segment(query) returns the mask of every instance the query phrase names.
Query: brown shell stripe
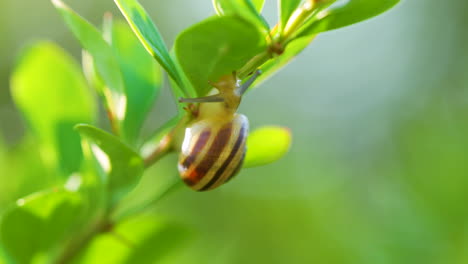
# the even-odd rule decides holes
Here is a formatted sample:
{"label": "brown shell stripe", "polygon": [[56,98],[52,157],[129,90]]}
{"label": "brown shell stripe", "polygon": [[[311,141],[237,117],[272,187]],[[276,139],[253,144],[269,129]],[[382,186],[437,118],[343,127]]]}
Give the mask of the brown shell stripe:
{"label": "brown shell stripe", "polygon": [[[216,132],[213,136],[216,135],[211,144],[209,148],[203,157],[197,162],[193,163],[191,167],[188,170],[187,177],[189,178],[189,182],[193,182],[192,187],[201,181],[205,177],[207,173],[216,162],[226,146],[232,133],[232,123],[230,122]],[[198,187],[197,190],[201,190]]]}
{"label": "brown shell stripe", "polygon": [[196,140],[196,143],[191,150],[190,153],[181,164],[185,168],[189,168],[193,163],[198,155],[206,144],[208,140],[211,133],[209,129],[205,129]]}
{"label": "brown shell stripe", "polygon": [[[216,186],[222,184],[226,183],[231,177],[238,173],[241,167],[246,150],[246,138],[248,126],[247,124],[245,131],[245,136],[242,138],[244,139],[239,148],[239,149],[232,160],[229,164],[229,165],[225,170],[216,184],[215,183]],[[240,133],[241,131],[237,132]]]}
{"label": "brown shell stripe", "polygon": [[232,173],[228,176],[224,182],[225,183],[226,183],[232,179],[235,175],[237,175],[242,167],[243,163],[245,158],[246,150],[243,150],[243,152],[242,156],[239,161],[236,167],[234,168]]}
{"label": "brown shell stripe", "polygon": [[[210,138],[211,132],[209,129],[205,129],[196,140],[196,142],[189,154],[181,163],[182,166],[187,172],[189,169],[195,161],[197,157],[201,152]],[[192,181],[192,179],[187,177],[183,177],[183,180],[190,186],[195,184],[196,182]]]}
{"label": "brown shell stripe", "polygon": [[[240,151],[244,151],[240,148],[245,144],[245,137],[246,139],[245,131],[246,129],[244,124],[240,130],[233,146],[229,151],[229,155],[210,180],[207,184],[200,189],[200,191],[203,191],[214,188],[224,183],[228,179],[235,173],[236,168],[240,166],[241,158],[237,162],[233,162],[235,158],[238,154],[243,155],[243,153],[237,153]],[[228,149],[231,146],[227,146]],[[224,173],[224,177],[221,177]],[[222,179],[225,178],[225,180]]]}

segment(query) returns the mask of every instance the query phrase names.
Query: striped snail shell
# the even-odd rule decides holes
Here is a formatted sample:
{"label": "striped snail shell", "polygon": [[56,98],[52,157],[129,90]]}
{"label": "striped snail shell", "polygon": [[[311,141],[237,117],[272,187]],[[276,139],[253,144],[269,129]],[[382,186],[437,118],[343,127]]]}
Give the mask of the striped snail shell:
{"label": "striped snail shell", "polygon": [[249,126],[247,117],[236,112],[243,94],[259,75],[261,71],[256,71],[251,78],[241,85],[235,74],[223,76],[217,83],[212,84],[219,92],[219,94],[196,98],[181,98],[179,102],[194,103],[200,103],[195,120],[186,127],[179,157],[178,168],[180,176],[189,187],[197,191],[204,191],[213,189],[227,182],[238,173],[242,166],[246,151],[246,142]]}
{"label": "striped snail shell", "polygon": [[242,165],[246,151],[246,140],[248,133],[248,119],[243,114],[234,114],[233,118],[223,123],[216,119],[200,120],[186,128],[184,140],[181,149],[178,168],[181,177],[188,186],[197,191],[204,191],[213,189],[227,182],[238,173]]}

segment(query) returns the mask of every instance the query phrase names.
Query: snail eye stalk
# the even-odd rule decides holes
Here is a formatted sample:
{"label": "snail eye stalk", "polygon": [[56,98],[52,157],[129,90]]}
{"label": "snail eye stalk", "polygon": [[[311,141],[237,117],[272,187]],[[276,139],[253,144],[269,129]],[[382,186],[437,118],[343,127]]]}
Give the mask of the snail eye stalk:
{"label": "snail eye stalk", "polygon": [[[221,92],[222,93],[203,97],[193,98],[179,98],[179,102],[182,103],[206,103],[221,102],[225,102],[225,96],[223,96],[223,92],[224,91],[220,90]],[[261,74],[261,70],[256,70],[252,76],[243,84],[238,88],[236,92],[238,96],[242,96]],[[209,84],[218,89],[221,87],[214,83],[209,82],[211,83]],[[236,76],[235,71],[232,76]]]}
{"label": "snail eye stalk", "polygon": [[248,79],[245,83],[240,86],[238,92],[241,95],[243,95],[248,89],[255,81],[261,74],[261,70],[256,70],[252,76],[252,77]]}
{"label": "snail eye stalk", "polygon": [[200,103],[219,102],[224,102],[224,98],[223,98],[219,95],[214,95],[210,96],[194,98],[179,98],[179,102],[184,103]]}

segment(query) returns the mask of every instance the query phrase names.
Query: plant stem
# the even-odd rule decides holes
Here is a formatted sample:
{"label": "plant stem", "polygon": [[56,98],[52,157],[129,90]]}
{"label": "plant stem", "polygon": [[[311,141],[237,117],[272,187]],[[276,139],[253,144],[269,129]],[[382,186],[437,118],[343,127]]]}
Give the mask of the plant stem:
{"label": "plant stem", "polygon": [[322,11],[326,8],[333,4],[337,0],[308,0],[293,12],[286,25],[284,29],[281,33],[279,37],[279,41],[284,47],[290,42],[295,39],[300,32],[301,29],[309,23],[316,21],[316,16]]}
{"label": "plant stem", "polygon": [[144,164],[147,169],[149,167],[156,162],[168,153],[169,153],[172,148],[171,140],[172,141],[171,137],[171,133],[167,133],[169,134],[164,135],[158,145],[155,149],[149,156],[144,159]]}
{"label": "plant stem", "polygon": [[119,126],[114,114],[113,113],[110,109],[109,107],[108,109],[106,109],[107,116],[110,123],[112,132],[117,136],[121,135],[120,134]]}
{"label": "plant stem", "polygon": [[266,50],[259,54],[254,57],[248,62],[237,72],[238,76],[239,79],[243,79],[256,70],[262,65],[270,59],[272,58],[272,55],[270,50]]}
{"label": "plant stem", "polygon": [[73,240],[66,246],[61,255],[57,259],[54,263],[57,264],[66,264],[71,262],[78,254],[96,235],[105,231],[109,229],[112,225],[107,215],[101,218],[92,225],[86,230],[84,231],[83,235]]}
{"label": "plant stem", "polygon": [[307,1],[301,6],[295,10],[287,22],[281,35],[281,39],[283,40],[287,39],[305,22],[315,9],[316,5],[316,1],[311,0],[313,1]]}
{"label": "plant stem", "polygon": [[127,210],[122,213],[112,216],[112,219],[117,222],[123,221],[124,220],[134,215],[145,211],[161,200],[164,197],[168,194],[176,190],[180,187],[183,186],[182,182],[179,177],[174,177],[174,180],[169,183],[164,190],[163,190],[157,195],[150,200],[143,203],[138,206],[131,208]]}
{"label": "plant stem", "polygon": [[144,158],[145,169],[149,167],[155,163],[167,154],[179,148],[180,141],[180,137],[185,130],[186,124],[190,121],[192,117],[186,113],[185,115],[181,117],[175,125],[171,128],[172,125],[166,128],[169,128],[165,132],[161,132],[161,136],[162,135],[158,141],[157,145],[148,156]]}
{"label": "plant stem", "polygon": [[[317,0],[311,0],[306,2],[294,12],[285,27],[283,31],[278,34],[279,24],[278,24],[270,31],[270,36],[276,36],[272,38],[272,39],[268,49],[259,54],[254,57],[243,66],[237,73],[239,78],[243,79],[256,70],[269,60],[274,57],[275,54],[281,55],[283,52],[287,44],[291,41],[290,37],[294,34],[313,13],[313,12],[323,5],[322,3],[318,4]],[[336,0],[329,0],[324,2],[330,3]]]}

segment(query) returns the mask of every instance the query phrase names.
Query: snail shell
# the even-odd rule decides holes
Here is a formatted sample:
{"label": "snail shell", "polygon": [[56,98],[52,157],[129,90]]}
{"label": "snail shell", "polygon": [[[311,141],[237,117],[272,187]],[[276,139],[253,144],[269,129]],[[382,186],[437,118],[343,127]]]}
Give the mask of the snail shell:
{"label": "snail shell", "polygon": [[203,119],[197,120],[192,124],[186,128],[179,158],[178,168],[180,176],[188,186],[197,191],[204,191],[213,189],[225,183],[238,173],[242,165],[246,151],[246,142],[249,125],[247,117],[241,114],[236,113],[226,120],[214,119]]}

